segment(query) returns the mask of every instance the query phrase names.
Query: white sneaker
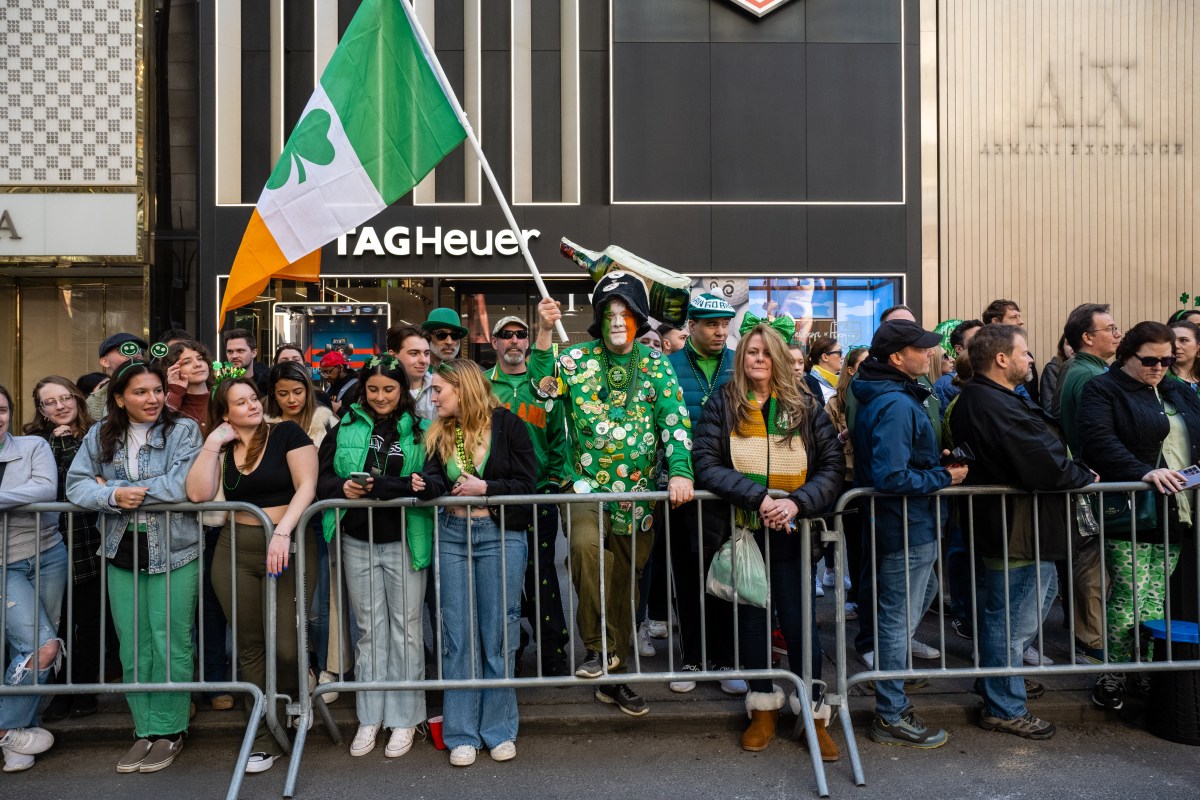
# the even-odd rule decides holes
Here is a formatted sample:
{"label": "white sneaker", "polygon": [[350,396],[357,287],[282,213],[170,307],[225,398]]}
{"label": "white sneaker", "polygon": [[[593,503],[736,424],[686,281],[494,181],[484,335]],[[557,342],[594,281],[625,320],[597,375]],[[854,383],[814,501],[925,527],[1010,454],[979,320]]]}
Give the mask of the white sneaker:
{"label": "white sneaker", "polygon": [[[336,674],[324,670],[320,672],[318,684],[325,684],[335,682],[339,679]],[[332,692],[320,695],[326,704],[331,704],[337,700],[340,693],[336,692]]]}
{"label": "white sneaker", "polygon": [[372,752],[375,746],[377,736],[381,726],[380,724],[372,724],[368,725],[360,725],[350,747],[350,754],[354,757],[359,757],[364,756]]}
{"label": "white sneaker", "polygon": [[748,686],[745,680],[737,679],[728,679],[719,681],[720,689],[725,693],[733,695],[745,695],[748,691]]}
{"label": "white sneaker", "polygon": [[36,727],[12,728],[0,741],[0,747],[6,752],[11,752],[22,755],[35,755],[45,752],[54,744],[54,736],[47,730]]}
{"label": "white sneaker", "polygon": [[[683,680],[679,681],[673,681],[669,683],[670,690],[677,693],[687,693],[693,691],[696,687],[696,682],[692,680]],[[700,671],[698,666],[689,664],[682,667],[680,671],[685,672],[696,672]]]}
{"label": "white sneaker", "polygon": [[1039,653],[1035,646],[1031,645],[1023,652],[1023,660],[1025,664],[1035,666],[1042,666],[1051,665],[1055,662],[1047,656]]}
{"label": "white sneaker", "polygon": [[501,762],[511,760],[516,757],[516,749],[515,742],[510,740],[503,742],[490,750],[490,756],[494,761]]}
{"label": "white sneaker", "polygon": [[[397,758],[407,753],[411,748],[414,740],[415,728],[394,728],[385,749],[384,755],[388,758]],[[374,743],[372,740],[372,747]]]}
{"label": "white sneaker", "polygon": [[641,656],[647,658],[656,656],[657,652],[649,633],[647,623],[644,621],[638,628],[636,635],[636,642],[638,651]]}
{"label": "white sneaker", "polygon": [[273,765],[278,756],[262,752],[254,752],[249,756],[245,771],[248,775],[262,772],[269,770]]}
{"label": "white sneaker", "polygon": [[868,670],[875,670],[874,661],[874,651],[868,651],[860,654],[861,661],[867,666]]}
{"label": "white sneaker", "polygon": [[825,587],[832,588],[836,586],[836,575],[833,569],[826,567],[821,582]]}
{"label": "white sneaker", "polygon": [[825,595],[824,589],[820,578],[815,578],[815,597],[824,597]]}
{"label": "white sneaker", "polygon": [[929,660],[937,660],[941,655],[941,651],[936,648],[912,638],[911,643],[912,653],[914,658]]}
{"label": "white sneaker", "polygon": [[667,639],[669,635],[668,627],[666,621],[647,619],[645,623],[648,629],[650,637],[654,639]]}
{"label": "white sneaker", "polygon": [[[453,766],[464,767],[472,765],[476,761],[477,750],[472,746],[462,745],[453,748],[450,754],[450,764]],[[514,756],[515,754],[515,745],[514,747]]]}
{"label": "white sneaker", "polygon": [[19,753],[12,751],[6,747],[2,748],[4,760],[3,772],[18,772],[26,770],[32,767],[35,763],[35,759],[33,755]]}

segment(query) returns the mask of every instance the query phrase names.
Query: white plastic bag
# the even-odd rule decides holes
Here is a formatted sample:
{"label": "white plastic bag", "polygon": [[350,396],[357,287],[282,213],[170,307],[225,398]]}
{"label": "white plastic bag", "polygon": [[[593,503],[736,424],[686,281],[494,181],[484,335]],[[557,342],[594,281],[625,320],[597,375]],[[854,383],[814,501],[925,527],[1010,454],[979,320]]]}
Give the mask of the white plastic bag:
{"label": "white plastic bag", "polygon": [[706,582],[706,592],[729,602],[734,602],[734,587],[736,582],[737,602],[762,608],[766,608],[768,588],[765,562],[751,530],[736,526],[733,536],[722,545],[710,564]]}

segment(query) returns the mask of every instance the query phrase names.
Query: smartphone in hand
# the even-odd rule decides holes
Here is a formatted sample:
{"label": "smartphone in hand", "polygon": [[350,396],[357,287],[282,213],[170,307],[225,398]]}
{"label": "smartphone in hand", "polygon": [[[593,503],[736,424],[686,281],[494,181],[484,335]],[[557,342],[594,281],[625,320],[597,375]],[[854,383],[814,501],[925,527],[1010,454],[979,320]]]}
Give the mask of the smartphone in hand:
{"label": "smartphone in hand", "polygon": [[365,488],[371,476],[366,472],[351,472],[349,476],[350,480],[360,486]]}
{"label": "smartphone in hand", "polygon": [[968,465],[974,461],[975,457],[973,452],[968,444],[965,442],[954,448],[948,455],[942,455],[940,462],[942,466],[961,466]]}

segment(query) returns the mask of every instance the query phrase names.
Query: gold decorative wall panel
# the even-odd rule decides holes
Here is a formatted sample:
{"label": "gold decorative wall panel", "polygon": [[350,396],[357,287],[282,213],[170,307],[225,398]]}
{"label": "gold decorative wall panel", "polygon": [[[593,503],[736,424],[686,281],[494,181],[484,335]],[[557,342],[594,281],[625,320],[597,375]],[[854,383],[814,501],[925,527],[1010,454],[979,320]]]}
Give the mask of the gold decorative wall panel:
{"label": "gold decorative wall panel", "polygon": [[1179,293],[1200,291],[1196,268],[1196,159],[1197,7],[1191,0],[941,0],[938,10],[939,184],[939,311],[942,318],[973,318],[994,298],[1011,298],[1021,305],[1040,361],[1050,357],[1069,309],[1082,302],[1111,302],[1117,322],[1125,327],[1144,319],[1164,320],[1179,304]]}

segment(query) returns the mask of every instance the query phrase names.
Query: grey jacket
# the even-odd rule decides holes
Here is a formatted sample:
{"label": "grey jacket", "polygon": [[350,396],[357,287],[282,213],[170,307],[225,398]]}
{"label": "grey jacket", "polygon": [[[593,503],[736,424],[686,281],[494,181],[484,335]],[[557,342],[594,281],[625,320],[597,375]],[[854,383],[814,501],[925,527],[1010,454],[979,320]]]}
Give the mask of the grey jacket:
{"label": "grey jacket", "polygon": [[[0,481],[0,516],[2,510],[31,503],[55,502],[57,493],[57,466],[47,440],[34,436],[15,437],[6,432],[1,440],[0,461],[5,463],[3,477]],[[62,538],[58,527],[59,513],[37,513],[7,513],[7,544],[0,556],[0,563],[5,565],[31,558],[61,542]],[[5,536],[5,525],[0,521],[0,540]]]}
{"label": "grey jacket", "polygon": [[[135,515],[111,505],[111,499],[116,489],[123,486],[140,486],[148,489],[146,503],[187,503],[185,483],[187,475],[202,445],[200,429],[191,419],[178,418],[169,436],[164,435],[164,426],[156,425],[150,430],[146,444],[137,452],[139,480],[129,480],[124,446],[118,445],[110,462],[100,463],[98,436],[102,425],[98,424],[90,429],[70,468],[67,479],[67,496],[70,502],[87,509],[101,512],[99,521],[104,542],[103,553],[106,558],[115,557],[121,539]],[[166,572],[166,536],[168,524],[170,529],[170,569],[177,569],[198,557],[200,528],[197,513],[147,512],[145,516],[150,558],[149,573]],[[96,481],[97,475],[105,480],[104,486]]]}

